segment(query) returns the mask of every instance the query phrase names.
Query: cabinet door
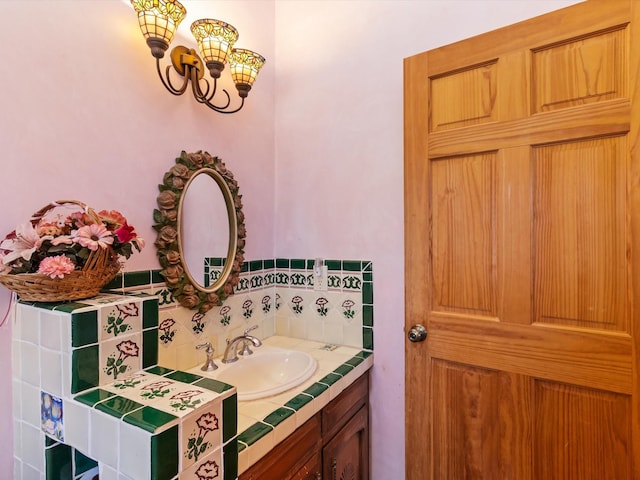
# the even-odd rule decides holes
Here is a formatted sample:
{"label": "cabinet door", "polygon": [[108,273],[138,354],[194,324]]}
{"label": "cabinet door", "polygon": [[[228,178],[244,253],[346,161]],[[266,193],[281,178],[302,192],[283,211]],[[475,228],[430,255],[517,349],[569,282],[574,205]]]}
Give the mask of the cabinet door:
{"label": "cabinet door", "polygon": [[322,458],[319,450],[298,472],[292,476],[290,480],[322,480]]}
{"label": "cabinet door", "polygon": [[320,451],[321,443],[320,414],[318,413],[306,422],[292,434],[272,449],[269,453],[240,476],[240,480],[288,480],[292,478],[298,480],[308,478],[292,476],[294,472],[300,471]]}
{"label": "cabinet door", "polygon": [[369,480],[369,442],[368,419],[368,408],[365,406],[340,430],[332,440],[327,443],[323,449],[323,471],[325,480]]}

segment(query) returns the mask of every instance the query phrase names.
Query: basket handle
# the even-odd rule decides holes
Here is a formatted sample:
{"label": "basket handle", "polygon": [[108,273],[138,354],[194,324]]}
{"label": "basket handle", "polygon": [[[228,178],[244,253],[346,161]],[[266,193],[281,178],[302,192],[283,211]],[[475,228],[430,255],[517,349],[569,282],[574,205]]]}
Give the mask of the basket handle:
{"label": "basket handle", "polygon": [[79,206],[86,213],[93,219],[95,223],[101,223],[100,218],[94,210],[86,204],[80,201],[74,200],[59,200],[50,203],[39,210],[33,214],[30,221],[34,225],[38,223],[45,215],[49,211],[57,207],[61,206],[65,204],[71,204]]}

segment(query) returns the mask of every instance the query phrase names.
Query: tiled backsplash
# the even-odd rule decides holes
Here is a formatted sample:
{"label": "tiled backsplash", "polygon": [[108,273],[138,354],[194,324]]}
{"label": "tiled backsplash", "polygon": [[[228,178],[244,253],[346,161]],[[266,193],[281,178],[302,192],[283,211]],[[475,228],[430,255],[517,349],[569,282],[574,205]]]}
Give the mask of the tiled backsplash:
{"label": "tiled backsplash", "polygon": [[[329,268],[325,290],[314,289],[314,259],[272,259],[245,262],[236,291],[225,303],[202,316],[175,303],[158,271],[126,272],[105,288],[110,292],[81,302],[57,304],[20,304],[13,336],[13,360],[16,475],[20,478],[36,478],[73,480],[100,465],[101,480],[137,478],[177,478],[207,478],[236,479],[238,458],[236,394],[228,385],[185,372],[203,362],[206,355],[195,347],[210,341],[216,348],[216,357],[224,350],[227,340],[256,325],[255,335],[263,339],[277,335],[353,347],[368,352],[373,351],[373,283],[371,262],[330,260],[323,262]],[[167,397],[189,399],[196,388],[213,408],[181,411]],[[222,437],[213,442],[213,426],[219,418]],[[206,265],[217,265],[215,259],[206,259]],[[216,268],[210,268],[210,274],[216,276]],[[219,477],[211,477],[219,467]]]}
{"label": "tiled backsplash", "polygon": [[[328,267],[327,290],[322,292],[314,289],[314,259],[277,259],[245,261],[236,291],[224,303],[203,315],[182,307],[174,301],[157,271],[124,273],[108,287],[126,292],[143,292],[158,296],[160,311],[158,334],[158,363],[167,367],[186,370],[205,360],[204,352],[196,349],[196,345],[211,342],[218,356],[224,351],[226,340],[242,334],[247,328],[257,325],[257,330],[251,333],[261,338],[280,335],[364,349],[373,351],[373,274],[371,261],[341,260],[325,260],[324,264]],[[216,259],[205,259],[205,266],[216,265]]]}

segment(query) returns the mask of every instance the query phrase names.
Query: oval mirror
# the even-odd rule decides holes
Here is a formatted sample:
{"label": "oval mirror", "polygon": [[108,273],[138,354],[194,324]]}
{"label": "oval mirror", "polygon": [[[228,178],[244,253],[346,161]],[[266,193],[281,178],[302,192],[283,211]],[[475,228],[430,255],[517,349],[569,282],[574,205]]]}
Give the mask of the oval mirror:
{"label": "oval mirror", "polygon": [[183,306],[204,313],[216,305],[220,305],[233,291],[238,282],[243,259],[246,233],[237,182],[221,160],[204,152],[187,153],[183,151],[173,167],[164,175],[163,182],[159,187],[158,208],[154,210],[154,228],[159,232],[155,243],[161,267],[161,274],[176,300]]}

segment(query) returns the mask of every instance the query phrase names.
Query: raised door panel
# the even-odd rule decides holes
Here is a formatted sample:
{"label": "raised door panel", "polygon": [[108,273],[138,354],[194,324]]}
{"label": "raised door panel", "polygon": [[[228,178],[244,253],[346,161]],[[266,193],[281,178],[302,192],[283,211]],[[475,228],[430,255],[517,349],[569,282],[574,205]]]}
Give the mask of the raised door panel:
{"label": "raised door panel", "polygon": [[328,480],[369,480],[369,440],[368,417],[368,407],[364,406],[356,414],[323,448],[323,466],[324,478]]}
{"label": "raised door panel", "polygon": [[534,147],[531,157],[534,173],[532,183],[533,237],[534,321],[556,326],[567,325],[628,332],[630,305],[627,290],[629,233],[626,201],[627,191],[627,145],[625,136],[613,136]]}
{"label": "raised door panel", "polygon": [[307,462],[303,467],[290,478],[290,480],[322,480],[322,456],[320,451],[317,451]]}

